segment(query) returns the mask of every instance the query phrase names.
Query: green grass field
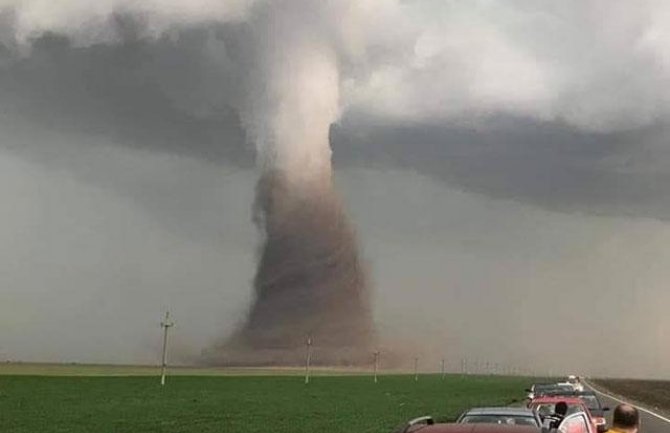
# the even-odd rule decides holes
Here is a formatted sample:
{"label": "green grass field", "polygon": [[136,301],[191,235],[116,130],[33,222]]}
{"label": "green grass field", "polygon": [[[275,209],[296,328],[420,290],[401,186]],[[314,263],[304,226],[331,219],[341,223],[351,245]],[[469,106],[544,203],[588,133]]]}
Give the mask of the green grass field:
{"label": "green grass field", "polygon": [[428,414],[445,419],[452,418],[465,408],[480,405],[508,405],[522,399],[530,379],[501,377],[449,376],[443,380],[437,375],[422,375],[417,383],[411,375],[380,376],[379,383],[374,384],[370,376],[317,376],[306,386],[301,377],[295,375],[219,376],[169,376],[167,385],[161,389],[157,377],[145,376],[38,376],[3,374],[0,378],[0,431],[4,433],[95,432],[123,433],[166,432],[174,433],[237,432],[309,433],[324,432],[389,432],[402,422],[413,417]]}

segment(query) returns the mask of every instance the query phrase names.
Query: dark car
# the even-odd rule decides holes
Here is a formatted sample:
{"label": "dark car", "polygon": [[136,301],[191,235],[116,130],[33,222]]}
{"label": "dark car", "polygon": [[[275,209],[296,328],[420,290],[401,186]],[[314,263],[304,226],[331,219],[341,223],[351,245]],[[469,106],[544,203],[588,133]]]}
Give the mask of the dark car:
{"label": "dark car", "polygon": [[542,422],[537,413],[527,408],[519,407],[488,407],[486,408],[473,408],[465,412],[458,418],[457,422],[464,424],[479,424],[483,423],[488,424],[515,425],[542,427]]}
{"label": "dark car", "polygon": [[554,383],[537,383],[539,384],[534,384],[528,389],[526,391],[528,394],[526,399],[531,400],[537,397],[565,393],[575,393],[574,389],[568,385],[562,385]]}

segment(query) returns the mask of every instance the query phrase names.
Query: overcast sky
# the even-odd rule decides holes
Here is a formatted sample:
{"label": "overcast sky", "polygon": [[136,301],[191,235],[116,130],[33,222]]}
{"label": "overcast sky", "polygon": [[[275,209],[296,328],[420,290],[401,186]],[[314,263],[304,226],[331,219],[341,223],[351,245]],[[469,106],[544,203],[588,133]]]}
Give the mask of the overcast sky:
{"label": "overcast sky", "polygon": [[[667,312],[670,259],[670,149],[668,142],[670,55],[670,7],[661,1],[613,2],[370,0],[318,8],[320,14],[291,16],[298,25],[313,19],[337,54],[340,65],[341,116],[330,132],[337,183],[350,211],[373,279],[375,319],[384,338],[414,342],[457,365],[462,357],[548,369],[573,369],[598,374],[669,376],[668,350],[662,339],[670,330]],[[175,359],[191,363],[203,349],[227,336],[249,308],[258,237],[251,221],[256,155],[239,120],[248,69],[255,65],[247,42],[268,2],[156,0],[142,3],[123,1],[0,1],[0,357],[10,359],[109,362],[154,362],[158,356],[161,313],[168,308],[174,313]],[[309,2],[282,0],[288,6]]]}

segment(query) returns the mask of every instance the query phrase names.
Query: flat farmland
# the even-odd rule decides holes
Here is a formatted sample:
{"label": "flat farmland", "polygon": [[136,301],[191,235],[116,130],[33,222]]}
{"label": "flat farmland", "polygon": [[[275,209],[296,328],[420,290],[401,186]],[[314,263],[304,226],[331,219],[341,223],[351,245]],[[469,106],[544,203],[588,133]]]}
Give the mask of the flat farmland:
{"label": "flat farmland", "polygon": [[648,407],[662,411],[666,414],[670,413],[670,381],[656,380],[613,379],[596,379],[594,383],[617,395],[622,396],[642,404]]}
{"label": "flat farmland", "polygon": [[274,370],[260,370],[254,375],[243,375],[240,370],[228,375],[205,374],[193,375],[182,374],[170,377],[165,387],[161,387],[157,377],[141,375],[139,371],[127,371],[128,375],[105,376],[89,369],[80,367],[86,375],[48,375],[0,374],[0,429],[3,433],[64,432],[132,433],[159,432],[173,433],[240,432],[310,433],[315,432],[390,432],[401,423],[413,417],[429,414],[441,419],[451,419],[470,406],[512,404],[524,398],[523,390],[532,380],[514,377],[448,375],[444,380],[438,375],[421,375],[416,382],[413,375],[382,375],[376,385],[369,375],[330,375],[323,371],[307,385],[294,369],[282,374]]}

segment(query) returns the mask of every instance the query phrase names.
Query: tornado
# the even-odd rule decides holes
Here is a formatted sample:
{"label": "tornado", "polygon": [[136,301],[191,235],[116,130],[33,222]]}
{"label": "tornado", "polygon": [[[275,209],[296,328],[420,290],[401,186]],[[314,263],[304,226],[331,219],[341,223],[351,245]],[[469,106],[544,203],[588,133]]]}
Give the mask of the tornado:
{"label": "tornado", "polygon": [[374,331],[370,308],[370,293],[368,279],[359,253],[355,231],[346,214],[344,205],[334,186],[329,139],[330,126],[338,119],[340,89],[339,60],[333,37],[324,30],[323,22],[332,22],[334,12],[326,2],[284,1],[262,3],[249,19],[251,47],[247,50],[255,55],[246,73],[247,84],[241,118],[248,136],[256,148],[259,173],[253,216],[261,237],[258,255],[258,267],[253,281],[254,299],[247,316],[239,328],[217,353],[218,363],[256,365],[293,365],[304,362],[306,341],[312,342],[313,359],[316,364],[352,365],[368,362],[373,350]]}
{"label": "tornado", "polygon": [[314,363],[329,365],[357,365],[369,359],[373,334],[367,278],[359,256],[355,233],[345,214],[341,201],[331,185],[322,185],[306,193],[298,193],[292,189],[290,183],[282,172],[263,173],[257,185],[255,212],[255,221],[264,237],[260,250],[257,272],[254,279],[255,299],[244,324],[224,348],[223,361],[234,364],[293,365],[304,362],[306,340],[313,342]]}

